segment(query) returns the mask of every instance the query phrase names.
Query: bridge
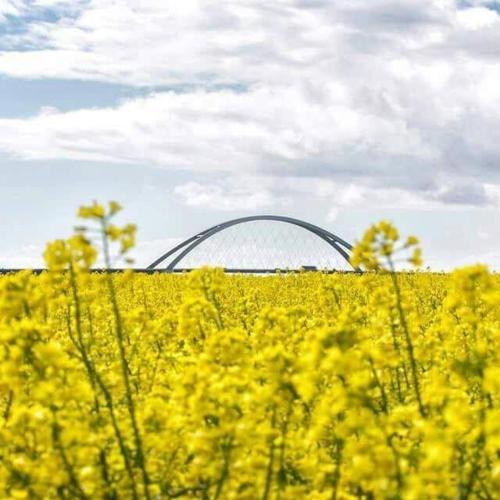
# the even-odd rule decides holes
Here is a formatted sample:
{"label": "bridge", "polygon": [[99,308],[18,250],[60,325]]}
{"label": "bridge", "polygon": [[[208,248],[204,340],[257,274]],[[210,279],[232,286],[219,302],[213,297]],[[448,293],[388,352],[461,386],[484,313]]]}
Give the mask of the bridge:
{"label": "bridge", "polygon": [[[202,231],[183,241],[163,254],[147,267],[147,271],[162,270],[168,272],[182,272],[205,265],[223,267],[228,273],[274,273],[280,271],[294,272],[318,270],[326,272],[353,270],[349,260],[352,247],[347,241],[319,226],[294,218],[276,215],[259,215],[234,219],[218,224]],[[234,231],[238,226],[239,232]]]}

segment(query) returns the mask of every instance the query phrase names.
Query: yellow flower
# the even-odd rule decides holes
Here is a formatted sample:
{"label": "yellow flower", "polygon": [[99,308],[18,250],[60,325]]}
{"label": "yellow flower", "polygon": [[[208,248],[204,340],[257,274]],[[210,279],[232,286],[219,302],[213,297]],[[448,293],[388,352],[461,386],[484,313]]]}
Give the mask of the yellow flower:
{"label": "yellow flower", "polygon": [[110,220],[121,208],[115,201],[102,206],[94,202],[79,212],[91,222],[75,236],[49,244],[45,255],[49,272],[37,277],[28,271],[0,278],[0,498],[264,498],[453,498],[458,496],[493,498],[500,485],[500,437],[499,276],[477,265],[448,274],[394,272],[398,263],[421,264],[421,252],[416,237],[401,240],[395,226],[383,221],[369,228],[353,252],[352,263],[375,272],[326,275],[320,273],[268,276],[226,276],[222,269],[202,268],[188,275],[160,274],[94,274],[89,271],[98,255],[91,238],[106,241],[111,263],[135,244],[135,225],[114,225]]}
{"label": "yellow flower", "polygon": [[104,218],[105,214],[105,210],[103,206],[94,201],[91,205],[85,206],[81,206],[78,212],[78,217],[85,219],[100,219]]}
{"label": "yellow flower", "polygon": [[115,201],[110,201],[109,204],[109,213],[110,215],[114,215],[120,211],[122,210],[122,206],[117,202]]}

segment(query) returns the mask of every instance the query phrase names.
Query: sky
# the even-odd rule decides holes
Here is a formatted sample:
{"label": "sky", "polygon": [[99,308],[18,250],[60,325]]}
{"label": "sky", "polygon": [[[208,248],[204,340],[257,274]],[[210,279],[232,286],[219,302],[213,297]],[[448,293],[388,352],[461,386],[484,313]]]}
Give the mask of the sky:
{"label": "sky", "polygon": [[297,217],[323,227],[355,243],[370,224],[384,218],[395,223],[403,235],[416,234],[422,242],[425,264],[439,271],[482,261],[497,271],[500,265],[500,2],[480,0],[185,0],[181,2],[149,0],[0,0],[0,267],[41,267],[45,242],[71,234],[78,206],[93,200],[118,200],[124,207],[122,218],[139,226],[136,266],[145,266],[178,241],[219,222],[241,216],[269,213]]}

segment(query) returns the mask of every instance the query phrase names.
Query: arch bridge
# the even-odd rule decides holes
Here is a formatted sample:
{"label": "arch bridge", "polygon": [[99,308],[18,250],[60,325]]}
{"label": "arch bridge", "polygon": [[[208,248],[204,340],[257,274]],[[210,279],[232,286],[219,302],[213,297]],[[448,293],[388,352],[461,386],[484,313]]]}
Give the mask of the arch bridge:
{"label": "arch bridge", "polygon": [[[217,253],[226,252],[230,246],[236,253],[237,265],[227,266],[223,265],[226,272],[241,273],[274,273],[280,271],[292,272],[318,270],[325,272],[332,272],[340,270],[355,270],[349,261],[352,245],[338,236],[319,226],[294,218],[276,215],[257,215],[230,220],[216,225],[198,233],[175,246],[162,255],[147,267],[148,271],[162,270],[168,272],[178,272],[187,271],[199,266],[183,266],[194,254],[214,240],[220,239]],[[287,251],[294,250],[298,253],[298,259],[303,258],[304,262],[294,266],[272,265],[273,258],[269,258],[269,248],[267,248],[267,257],[261,265],[246,266],[237,259],[244,254],[260,253],[261,248],[252,240],[251,246],[242,241],[238,248],[238,240],[244,240],[248,235],[250,227],[255,222],[278,222],[304,230],[304,239],[313,237],[308,250],[301,253],[297,240],[284,246],[286,241],[281,242],[282,248],[273,251],[282,254]],[[327,262],[329,265],[308,265],[311,252],[311,244],[315,247],[322,247],[325,257],[322,262]],[[239,225],[244,232],[238,239],[233,236],[233,246],[229,245],[222,237],[223,233]],[[261,229],[260,233],[269,236],[266,242],[273,244],[281,244],[274,238]],[[330,264],[336,259],[341,261],[344,267]],[[209,260],[203,264],[212,265]]]}

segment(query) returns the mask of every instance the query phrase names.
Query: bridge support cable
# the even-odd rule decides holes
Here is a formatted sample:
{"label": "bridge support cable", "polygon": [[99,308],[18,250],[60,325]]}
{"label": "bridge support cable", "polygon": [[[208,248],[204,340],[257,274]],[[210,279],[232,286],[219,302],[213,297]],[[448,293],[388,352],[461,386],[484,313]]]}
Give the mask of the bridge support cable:
{"label": "bridge support cable", "polygon": [[[154,270],[162,263],[166,261],[169,257],[174,257],[164,269],[167,271],[173,272],[177,270],[177,266],[195,249],[215,235],[231,227],[252,222],[261,221],[269,221],[280,222],[302,228],[327,243],[334,253],[340,255],[350,268],[353,268],[349,259],[352,246],[346,241],[334,234],[316,225],[297,219],[289,217],[273,215],[262,215],[258,216],[251,216],[231,220],[221,223],[202,231],[178,244],[158,258],[147,267],[148,270]],[[238,272],[238,268],[232,268],[231,272]],[[273,272],[272,268],[267,270]],[[241,271],[245,271],[242,267]]]}

